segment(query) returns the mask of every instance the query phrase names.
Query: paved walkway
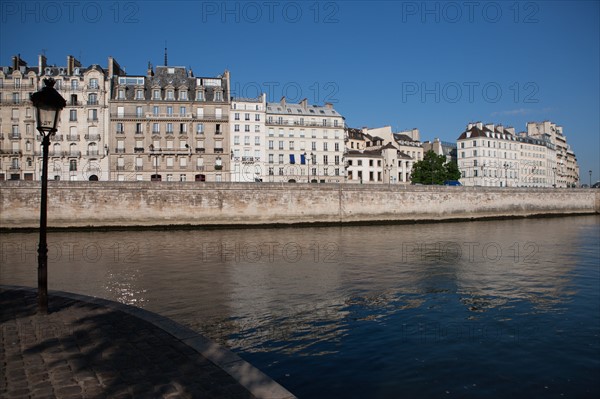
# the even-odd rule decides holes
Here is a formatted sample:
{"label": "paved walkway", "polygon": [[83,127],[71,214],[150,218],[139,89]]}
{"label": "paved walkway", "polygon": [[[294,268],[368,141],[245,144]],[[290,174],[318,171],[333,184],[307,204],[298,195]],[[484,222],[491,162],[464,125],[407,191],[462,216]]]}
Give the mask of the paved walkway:
{"label": "paved walkway", "polygon": [[259,371],[232,353],[168,319],[136,308],[73,294],[49,292],[49,315],[37,315],[37,299],[35,290],[24,290],[2,287],[0,291],[0,397],[13,399],[33,397],[80,398],[241,398],[294,398],[291,394]]}

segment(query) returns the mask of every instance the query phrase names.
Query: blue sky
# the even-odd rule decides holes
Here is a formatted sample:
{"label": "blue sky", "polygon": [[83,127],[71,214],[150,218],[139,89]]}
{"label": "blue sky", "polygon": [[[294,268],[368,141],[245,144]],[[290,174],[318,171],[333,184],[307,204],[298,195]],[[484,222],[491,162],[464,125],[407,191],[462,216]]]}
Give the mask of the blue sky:
{"label": "blue sky", "polygon": [[110,54],[131,74],[145,74],[148,60],[155,65],[163,65],[165,40],[168,47],[168,64],[191,67],[197,76],[213,76],[229,69],[235,95],[252,96],[263,90],[276,102],[283,95],[298,101],[305,97],[312,103],[333,102],[352,127],[392,125],[396,129],[420,128],[422,140],[437,138],[454,142],[469,121],[479,121],[513,126],[520,132],[528,121],[550,120],[563,126],[568,141],[578,156],[583,183],[589,182],[588,170],[593,170],[593,181],[600,180],[600,1],[492,1],[437,2],[405,1],[299,1],[199,2],[125,1],[23,2],[6,0],[0,3],[0,65],[10,65],[11,56],[18,53],[31,64],[36,64],[37,56],[44,50],[50,64],[65,65],[67,55],[72,54],[86,65],[97,63],[105,66]]}

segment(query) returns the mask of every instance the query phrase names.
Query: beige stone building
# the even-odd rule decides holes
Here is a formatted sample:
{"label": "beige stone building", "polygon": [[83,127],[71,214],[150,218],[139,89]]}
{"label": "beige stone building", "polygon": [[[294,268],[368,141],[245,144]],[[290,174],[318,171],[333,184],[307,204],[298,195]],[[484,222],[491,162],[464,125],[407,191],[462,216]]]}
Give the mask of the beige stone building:
{"label": "beige stone building", "polygon": [[1,67],[0,72],[0,179],[25,180],[39,180],[41,176],[41,137],[35,128],[34,110],[29,98],[30,94],[42,88],[44,78],[53,78],[56,82],[54,87],[67,100],[67,106],[62,110],[57,132],[51,139],[49,150],[49,179],[60,180],[108,180],[109,170],[107,153],[108,133],[108,85],[106,71],[98,65],[84,67],[73,56],[68,56],[65,66],[48,65],[45,55],[39,55],[37,66],[30,66],[18,56],[13,57],[11,66]]}
{"label": "beige stone building", "polygon": [[542,139],[548,141],[554,145],[556,154],[555,163],[551,165],[556,187],[575,187],[579,186],[579,168],[575,154],[567,143],[567,139],[563,132],[563,127],[549,121],[541,122],[527,122],[527,135],[531,137]]}
{"label": "beige stone building", "polygon": [[195,77],[192,71],[184,67],[166,66],[148,67],[146,75],[127,75],[112,58],[108,69],[112,69],[110,112],[110,179],[120,181],[135,180],[190,181],[228,181],[231,173],[229,137],[230,79],[228,70],[218,77]]}
{"label": "beige stone building", "polygon": [[327,103],[323,106],[311,105],[305,99],[297,103],[288,103],[284,96],[279,103],[267,103],[266,120],[267,135],[266,140],[266,181],[285,182],[291,181],[302,182],[312,181],[326,183],[339,183],[344,181],[344,165],[343,161],[345,137],[345,125],[344,118],[334,109],[332,104]]}
{"label": "beige stone building", "polygon": [[400,183],[409,184],[413,164],[423,158],[423,148],[419,138],[418,129],[397,133],[393,133],[390,125],[385,127],[372,129],[366,128],[360,129],[348,129],[347,153],[345,158],[349,183],[360,183],[364,184],[377,183],[395,184]]}

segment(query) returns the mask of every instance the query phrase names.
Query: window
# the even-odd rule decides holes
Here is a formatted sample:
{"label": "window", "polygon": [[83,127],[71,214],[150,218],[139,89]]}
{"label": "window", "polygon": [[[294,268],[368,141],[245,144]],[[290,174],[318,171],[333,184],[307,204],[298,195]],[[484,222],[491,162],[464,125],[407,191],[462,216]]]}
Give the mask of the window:
{"label": "window", "polygon": [[223,101],[223,93],[219,91],[215,92],[215,101]]}
{"label": "window", "polygon": [[183,90],[179,92],[179,100],[182,101],[187,101],[188,97],[187,95],[187,91]]}
{"label": "window", "polygon": [[153,92],[152,98],[155,100],[160,100],[161,98],[160,94],[160,90],[158,89],[154,89]]}
{"label": "window", "polygon": [[249,144],[250,146],[250,138],[249,136],[245,136],[244,139],[244,145],[248,146]]}
{"label": "window", "polygon": [[167,90],[167,91],[166,95],[167,93],[166,99],[169,100],[174,100],[174,94],[173,90]]}
{"label": "window", "polygon": [[290,141],[289,144],[289,150],[294,150],[294,141]]}
{"label": "window", "polygon": [[234,119],[236,120],[240,120],[240,113],[235,113],[234,115]]}
{"label": "window", "polygon": [[171,106],[167,106],[167,115],[171,116],[172,114],[173,116],[173,107]]}
{"label": "window", "polygon": [[196,94],[196,101],[204,101],[204,92],[202,91],[197,91]]}
{"label": "window", "polygon": [[118,122],[116,125],[116,132],[119,133],[124,133],[124,127],[123,123]]}
{"label": "window", "polygon": [[96,78],[91,78],[89,84],[89,88],[92,89],[98,89],[99,85],[98,84],[98,79]]}
{"label": "window", "polygon": [[77,90],[78,88],[78,80],[74,79],[72,80],[71,81],[71,89],[73,90]]}
{"label": "window", "polygon": [[284,143],[283,141],[279,141],[279,150],[283,150],[284,148]]}
{"label": "window", "polygon": [[140,100],[144,99],[143,92],[143,90],[136,90],[135,100],[136,98],[136,100]]}
{"label": "window", "polygon": [[197,134],[203,134],[204,132],[204,127],[203,123],[199,123],[197,124],[197,128],[196,130]]}
{"label": "window", "polygon": [[138,117],[138,118],[143,116],[143,107],[139,106],[137,106],[136,109],[136,117]]}
{"label": "window", "polygon": [[273,140],[269,140],[268,143],[268,148],[269,150],[273,150],[274,148],[274,142]]}
{"label": "window", "polygon": [[255,121],[260,121],[260,114],[255,114]]}
{"label": "window", "polygon": [[96,93],[90,93],[88,97],[88,105],[97,105],[98,103],[98,98]]}
{"label": "window", "polygon": [[180,106],[179,111],[180,116],[185,116],[186,114],[186,107],[184,106]]}
{"label": "window", "polygon": [[274,156],[273,154],[269,154],[268,157],[268,162],[269,164],[273,164],[274,162]]}
{"label": "window", "polygon": [[279,162],[277,163],[282,164],[283,164],[284,160],[284,156],[283,154],[279,154]]}
{"label": "window", "polygon": [[239,136],[234,136],[234,145],[239,145],[240,143]]}
{"label": "window", "polygon": [[336,153],[338,150],[339,152],[339,143],[336,142],[334,145]]}
{"label": "window", "polygon": [[69,121],[77,121],[77,110],[72,109],[69,113]]}
{"label": "window", "polygon": [[92,109],[88,110],[88,121],[96,121],[98,120],[97,115],[97,110],[95,109]]}
{"label": "window", "polygon": [[255,127],[254,132],[256,133],[260,133],[260,125],[255,125]]}
{"label": "window", "polygon": [[181,157],[179,158],[180,162],[180,168],[186,168],[187,166],[187,158],[185,157]]}
{"label": "window", "polygon": [[239,132],[240,130],[240,126],[239,124],[235,124],[234,126],[234,130],[235,132]]}
{"label": "window", "polygon": [[152,132],[158,134],[160,133],[160,124],[158,123],[153,123],[153,127]]}
{"label": "window", "polygon": [[312,142],[311,145],[311,147],[312,151],[316,151],[316,142]]}
{"label": "window", "polygon": [[245,125],[245,127],[244,131],[246,132],[250,132],[250,125]]}
{"label": "window", "polygon": [[172,135],[173,131],[173,123],[167,123],[166,128],[166,133],[171,133]]}
{"label": "window", "polygon": [[157,106],[153,106],[153,115],[156,116],[159,114],[159,107]]}
{"label": "window", "polygon": [[250,115],[249,113],[245,113],[245,119],[243,120],[248,121],[250,120]]}
{"label": "window", "polygon": [[117,99],[120,100],[126,99],[125,98],[125,90],[123,89],[118,89],[117,95]]}
{"label": "window", "polygon": [[255,145],[258,146],[260,145],[260,138],[259,136],[255,136]]}
{"label": "window", "polygon": [[329,143],[325,142],[323,144],[323,151],[328,151],[328,144]]}

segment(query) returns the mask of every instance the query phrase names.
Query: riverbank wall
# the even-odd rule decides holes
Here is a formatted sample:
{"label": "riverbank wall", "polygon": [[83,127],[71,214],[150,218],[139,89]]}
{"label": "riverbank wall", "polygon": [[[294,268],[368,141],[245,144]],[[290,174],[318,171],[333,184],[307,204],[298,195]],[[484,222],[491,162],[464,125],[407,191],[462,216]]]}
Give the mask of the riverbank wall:
{"label": "riverbank wall", "polygon": [[[168,226],[213,227],[230,227],[256,225],[280,225],[366,223],[409,223],[413,222],[585,214],[600,214],[600,190],[588,189],[556,189],[375,185],[274,183],[207,183],[187,182],[80,182],[50,181],[48,185],[48,228],[136,228]],[[40,183],[28,181],[0,181],[0,230],[33,229],[39,227]]]}

